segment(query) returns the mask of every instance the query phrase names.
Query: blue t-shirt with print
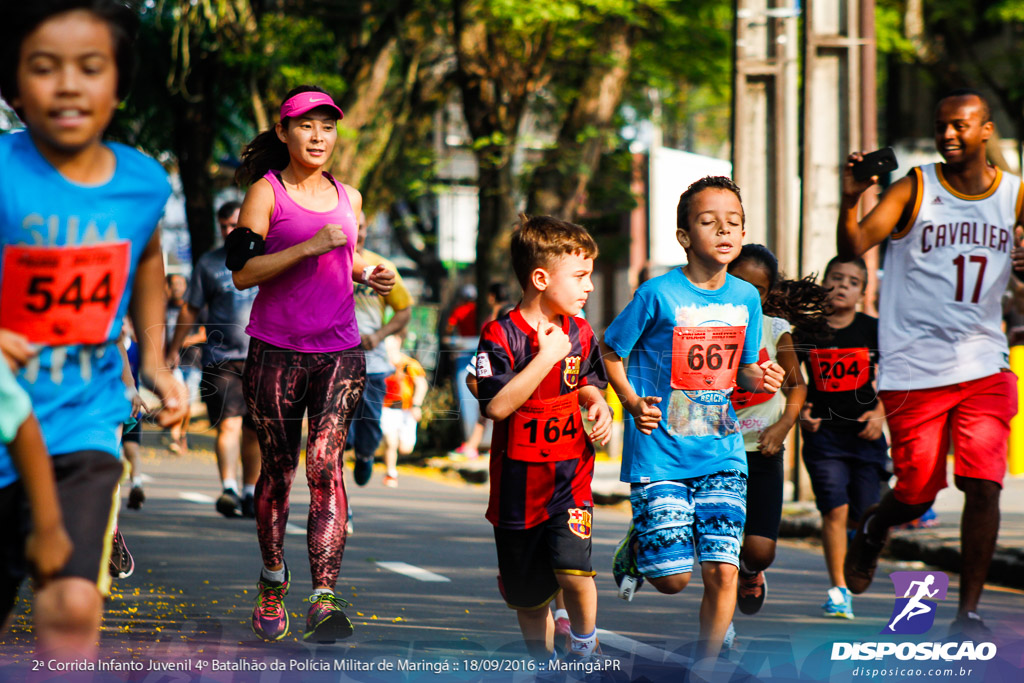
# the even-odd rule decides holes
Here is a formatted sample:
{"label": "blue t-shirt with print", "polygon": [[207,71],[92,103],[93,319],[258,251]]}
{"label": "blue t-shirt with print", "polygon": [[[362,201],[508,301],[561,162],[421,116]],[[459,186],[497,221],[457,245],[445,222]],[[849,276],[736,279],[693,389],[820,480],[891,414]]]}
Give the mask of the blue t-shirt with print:
{"label": "blue t-shirt with print", "polygon": [[[137,265],[161,218],[170,189],[166,174],[157,162],[132,148],[114,143],[108,145],[117,159],[114,175],[100,185],[81,185],[64,178],[38,151],[28,133],[18,132],[0,136],[0,288],[13,286],[3,280],[5,266],[2,257],[13,246],[48,247],[104,246],[124,250],[127,243],[127,280],[124,293],[106,290],[94,283],[79,283],[77,289],[38,294],[52,285],[40,278],[30,300],[37,306],[81,306],[83,297],[120,297],[112,312],[105,343],[46,346],[18,374],[18,381],[31,397],[33,410],[40,423],[48,451],[55,456],[85,450],[99,450],[118,456],[117,430],[129,415],[131,407],[122,379],[122,361],[116,343],[128,305]],[[18,479],[6,449],[0,446],[0,488]]]}
{"label": "blue t-shirt with print", "polygon": [[[762,321],[759,293],[751,284],[727,274],[725,284],[717,290],[700,289],[690,282],[680,267],[640,285],[631,301],[606,330],[603,341],[622,358],[628,358],[627,377],[633,390],[640,396],[659,396],[662,418],[651,435],[644,435],[635,427],[632,418],[626,414],[621,481],[643,483],[697,477],[726,470],[747,471],[743,442],[729,398],[729,390],[689,390],[690,382],[679,378],[682,371],[711,383],[713,376],[706,371],[709,365],[717,371],[730,364],[734,367],[757,362],[761,343],[761,324],[748,325],[749,320]],[[717,334],[695,329],[705,327],[746,327],[739,350],[726,342],[693,342],[684,347],[681,340],[694,338],[694,334]],[[673,359],[677,365],[675,384],[687,389],[673,389]]]}

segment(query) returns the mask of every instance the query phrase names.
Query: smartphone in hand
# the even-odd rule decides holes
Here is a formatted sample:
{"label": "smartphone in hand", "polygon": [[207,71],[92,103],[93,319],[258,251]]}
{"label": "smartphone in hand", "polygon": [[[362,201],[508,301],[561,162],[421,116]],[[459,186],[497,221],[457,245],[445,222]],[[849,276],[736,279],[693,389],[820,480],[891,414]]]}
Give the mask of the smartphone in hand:
{"label": "smartphone in hand", "polygon": [[866,154],[861,161],[853,163],[852,171],[855,179],[859,181],[865,181],[869,179],[873,176],[879,176],[897,169],[898,163],[894,151],[891,147],[888,147]]}

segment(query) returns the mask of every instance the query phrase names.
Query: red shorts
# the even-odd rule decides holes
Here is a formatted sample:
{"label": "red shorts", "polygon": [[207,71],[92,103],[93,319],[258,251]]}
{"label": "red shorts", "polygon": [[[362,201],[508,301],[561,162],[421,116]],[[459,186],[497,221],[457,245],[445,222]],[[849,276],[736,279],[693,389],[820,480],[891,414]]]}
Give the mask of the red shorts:
{"label": "red shorts", "polygon": [[954,475],[991,481],[1002,485],[1006,470],[1010,421],[1017,412],[1017,378],[1011,371],[1003,371],[993,375],[961,383],[928,389],[879,391],[892,437],[891,454],[897,482],[893,493],[899,501],[910,505],[933,501],[940,490],[946,487],[946,461],[951,439],[954,451]]}

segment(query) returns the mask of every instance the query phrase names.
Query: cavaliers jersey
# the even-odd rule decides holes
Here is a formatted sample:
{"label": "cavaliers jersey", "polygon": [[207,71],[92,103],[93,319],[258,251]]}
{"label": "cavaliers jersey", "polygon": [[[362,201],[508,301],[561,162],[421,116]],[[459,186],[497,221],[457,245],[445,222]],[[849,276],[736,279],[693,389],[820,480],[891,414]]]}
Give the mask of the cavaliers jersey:
{"label": "cavaliers jersey", "polygon": [[943,176],[941,164],[932,164],[912,169],[915,186],[909,217],[893,235],[886,255],[879,310],[879,390],[910,390],[943,386],[985,377],[1009,366],[1007,340],[1001,329],[1001,298],[1010,277],[1014,229],[1024,196],[1020,179],[997,169],[995,179],[988,191],[976,196],[965,195],[952,188]]}
{"label": "cavaliers jersey", "polygon": [[[491,444],[490,471],[490,496],[486,517],[494,526],[509,529],[531,528],[568,509],[592,506],[591,484],[594,466],[594,448],[583,426],[578,395],[579,387],[592,386],[602,389],[608,385],[598,345],[591,327],[581,317],[563,317],[562,330],[571,340],[571,352],[553,367],[527,401],[506,419],[494,423]],[[477,385],[482,412],[486,412],[489,403],[511,379],[531,362],[538,351],[537,334],[516,308],[509,315],[488,323],[483,329],[476,358]]]}

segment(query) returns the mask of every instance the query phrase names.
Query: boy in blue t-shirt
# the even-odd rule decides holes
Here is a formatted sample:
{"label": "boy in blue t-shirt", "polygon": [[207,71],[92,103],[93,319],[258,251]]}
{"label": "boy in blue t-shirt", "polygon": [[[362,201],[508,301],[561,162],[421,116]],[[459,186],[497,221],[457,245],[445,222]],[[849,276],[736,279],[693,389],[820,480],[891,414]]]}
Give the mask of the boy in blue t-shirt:
{"label": "boy in blue t-shirt", "polygon": [[727,265],[739,256],[744,234],[744,216],[738,188],[728,177],[706,177],[692,184],[680,197],[677,213],[677,238],[687,253],[687,265],[644,283],[605,333],[602,348],[609,380],[632,419],[627,421],[620,479],[630,483],[633,522],[615,557],[613,570],[622,598],[630,601],[645,577],[661,593],[678,593],[689,583],[695,557],[700,559],[705,590],[700,611],[700,657],[718,656],[735,608],[740,541],[745,519],[747,467],[743,443],[728,396],[734,381],[748,392],[776,392],[785,378],[782,368],[770,360],[758,366],[762,317],[759,294],[753,286],[727,274]]}
{"label": "boy in blue t-shirt", "polygon": [[[110,590],[107,566],[116,508],[115,489],[125,469],[118,455],[121,426],[132,410],[121,379],[122,359],[115,347],[128,306],[139,334],[141,380],[159,396],[163,407],[157,419],[164,426],[177,422],[187,408],[187,392],[162,365],[164,315],[163,264],[156,227],[171,189],[159,163],[128,147],[102,140],[119,101],[127,94],[139,15],[118,0],[95,0],[91,2],[17,3],[4,8],[0,44],[0,94],[24,122],[26,131],[0,135],[0,329],[0,349],[20,366],[16,379],[29,396],[52,462],[58,497],[73,548],[67,562],[35,593],[33,615],[40,659],[95,658],[104,597]],[[0,517],[17,529],[23,518],[18,478],[8,449],[0,445]],[[25,540],[10,534],[0,544],[0,595],[16,592],[24,574],[24,563],[15,551]]]}

